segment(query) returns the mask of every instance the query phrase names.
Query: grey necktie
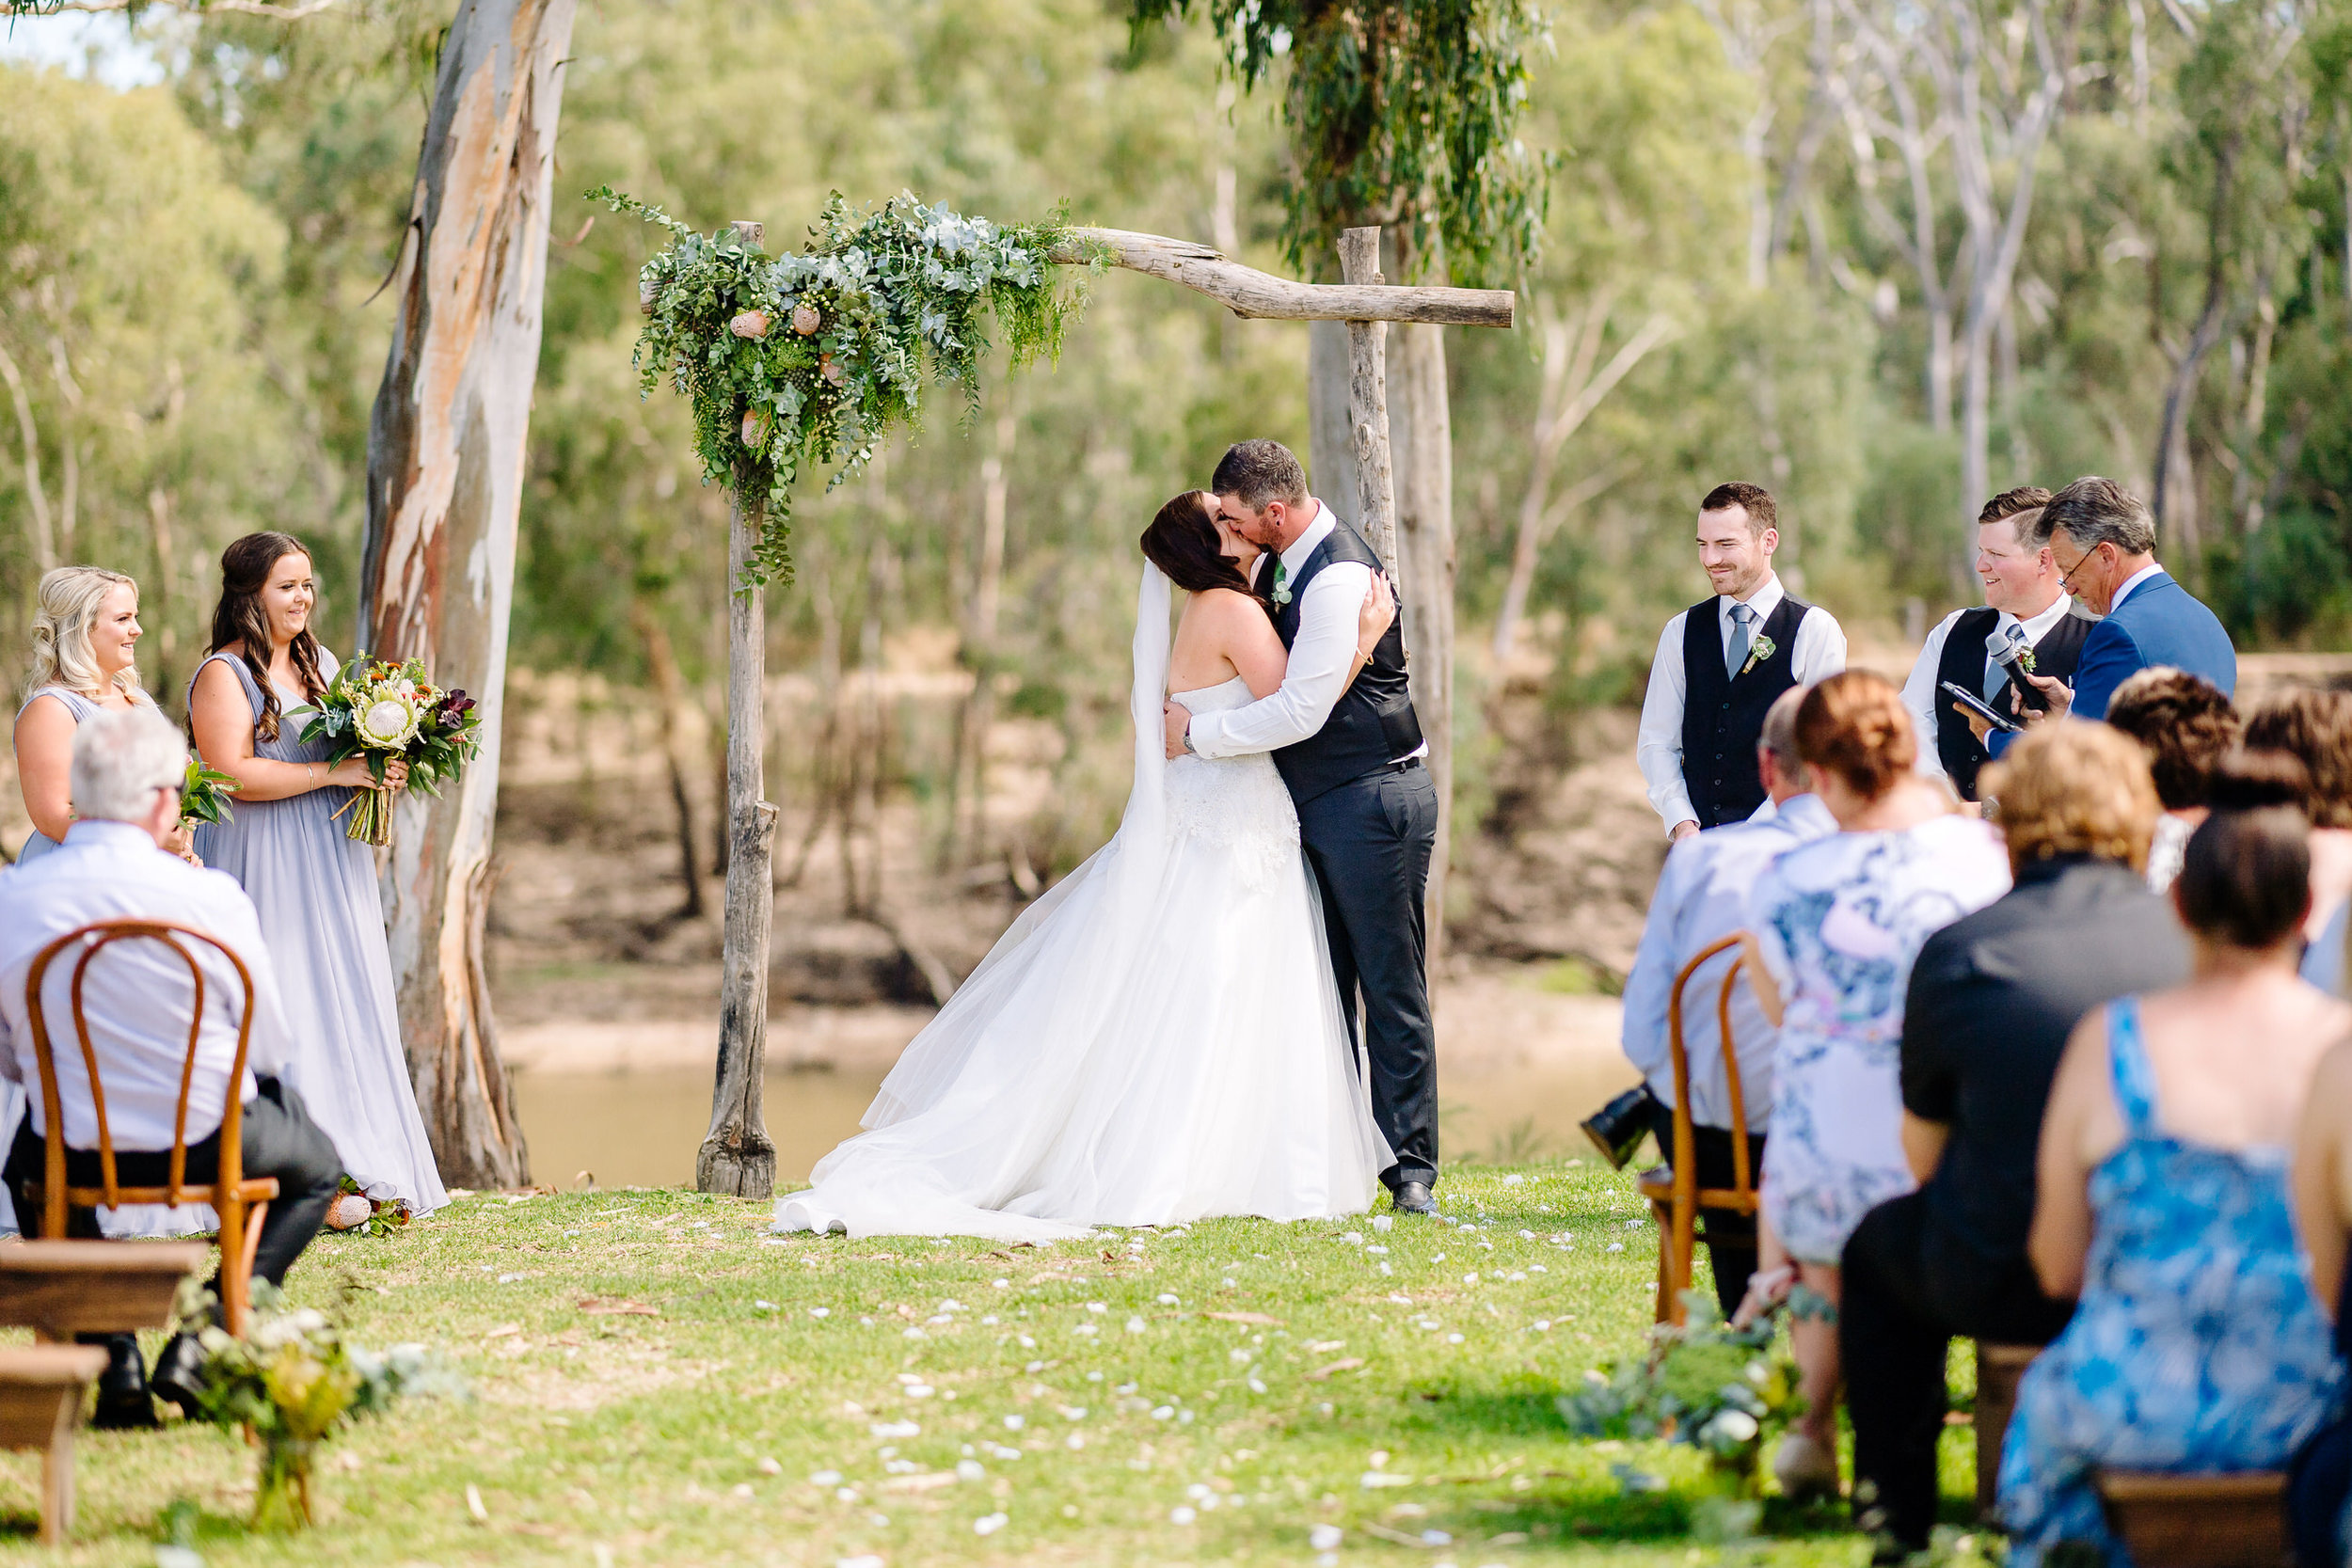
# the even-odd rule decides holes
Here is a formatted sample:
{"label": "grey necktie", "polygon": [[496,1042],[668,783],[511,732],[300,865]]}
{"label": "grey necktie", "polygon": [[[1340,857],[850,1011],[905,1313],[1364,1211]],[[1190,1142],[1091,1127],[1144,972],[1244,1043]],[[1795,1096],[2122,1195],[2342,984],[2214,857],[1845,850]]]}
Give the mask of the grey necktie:
{"label": "grey necktie", "polygon": [[1736,677],[1746,661],[1753,641],[1752,625],[1757,615],[1751,605],[1736,602],[1729,610],[1734,623],[1733,632],[1726,650],[1725,661],[1727,677]]}

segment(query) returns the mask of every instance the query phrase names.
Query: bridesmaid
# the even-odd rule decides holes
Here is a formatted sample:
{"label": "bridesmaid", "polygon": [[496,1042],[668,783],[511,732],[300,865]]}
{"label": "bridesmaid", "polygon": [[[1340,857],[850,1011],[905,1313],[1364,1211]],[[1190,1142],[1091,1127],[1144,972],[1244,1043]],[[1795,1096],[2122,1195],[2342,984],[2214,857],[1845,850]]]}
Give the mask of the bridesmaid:
{"label": "bridesmaid", "polygon": [[[207,863],[234,875],[253,900],[279,974],[294,1057],[285,1074],[335,1144],[350,1174],[373,1199],[401,1199],[420,1214],[440,1207],[447,1198],[414,1098],[399,1031],[395,992],[372,849],[350,839],[336,814],[371,777],[364,761],[325,762],[326,743],[303,743],[294,711],[320,699],[340,667],[309,628],[316,594],[311,560],[298,541],[281,532],[258,532],[237,539],[222,553],[223,589],[214,620],[210,654],[191,682],[190,715],[196,743],[207,764],[239,780],[230,823],[199,829],[196,846]],[[387,774],[395,788],[405,784],[405,764],[393,761]]]}
{"label": "bridesmaid", "polygon": [[[129,577],[91,565],[56,567],[40,579],[31,635],[35,659],[27,695],[14,724],[14,745],[20,786],[34,830],[15,857],[21,864],[56,849],[72,819],[69,781],[72,738],[80,721],[102,710],[155,705],[140,685],[135,662],[135,644],[141,636],[136,583]],[[172,1235],[214,1229],[216,1224],[209,1206],[140,1206],[100,1211],[102,1229],[114,1237]],[[25,1103],[24,1090],[13,1083],[0,1085],[0,1147],[13,1138]],[[0,1232],[13,1233],[17,1227],[11,1196],[0,1189]]]}

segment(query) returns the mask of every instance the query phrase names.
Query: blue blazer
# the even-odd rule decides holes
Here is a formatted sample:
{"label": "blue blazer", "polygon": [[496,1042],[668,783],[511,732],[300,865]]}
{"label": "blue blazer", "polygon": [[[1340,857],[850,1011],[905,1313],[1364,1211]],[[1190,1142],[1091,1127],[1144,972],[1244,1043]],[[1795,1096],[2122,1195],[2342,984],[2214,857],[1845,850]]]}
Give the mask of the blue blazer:
{"label": "blue blazer", "polygon": [[[2172,666],[2211,682],[2226,695],[2233,695],[2236,671],[2234,648],[2217,616],[2161,570],[2131,592],[2120,608],[2092,629],[2083,644],[2074,674],[2072,716],[2089,720],[2104,720],[2116,689],[2134,673],[2153,666]],[[1987,748],[1994,756],[2002,753],[2014,736],[1996,731]]]}

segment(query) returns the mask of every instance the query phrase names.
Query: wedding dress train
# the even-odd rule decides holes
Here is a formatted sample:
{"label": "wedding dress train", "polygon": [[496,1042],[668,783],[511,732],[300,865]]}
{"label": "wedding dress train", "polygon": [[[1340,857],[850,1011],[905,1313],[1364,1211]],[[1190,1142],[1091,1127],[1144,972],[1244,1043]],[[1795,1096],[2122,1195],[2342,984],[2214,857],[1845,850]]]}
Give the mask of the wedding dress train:
{"label": "wedding dress train", "polygon": [[[778,1228],[1045,1241],[1081,1234],[1091,1225],[1168,1225],[1217,1214],[1297,1219],[1364,1212],[1390,1154],[1377,1132],[1340,1011],[1319,907],[1301,854],[1293,802],[1269,757],[1162,760],[1160,701],[1167,664],[1168,582],[1147,566],[1136,638],[1136,782],[1119,832],[1108,845],[1026,911],[901,1057],[854,1135],[816,1165],[813,1188],[776,1198]],[[1173,697],[1196,713],[1238,706],[1251,699],[1240,679]]]}

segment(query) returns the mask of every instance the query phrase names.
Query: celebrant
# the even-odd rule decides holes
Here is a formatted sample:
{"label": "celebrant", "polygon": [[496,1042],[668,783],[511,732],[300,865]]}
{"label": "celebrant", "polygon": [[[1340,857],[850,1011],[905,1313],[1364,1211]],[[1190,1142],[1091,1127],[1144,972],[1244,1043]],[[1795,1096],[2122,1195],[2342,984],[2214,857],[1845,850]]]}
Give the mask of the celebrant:
{"label": "celebrant", "polygon": [[1700,503],[1695,541],[1715,596],[1670,619],[1661,638],[1651,668],[1637,737],[1637,758],[1651,800],[1672,840],[1751,816],[1767,800],[1756,757],[1765,715],[1781,693],[1844,670],[1848,657],[1845,635],[1832,615],[1788,594],[1772,565],[1779,542],[1774,498],[1757,485],[1733,481],[1714,487]]}
{"label": "celebrant", "polygon": [[[310,629],[317,591],[310,556],[292,535],[266,531],[239,538],[222,553],[223,582],[207,657],[191,685],[188,712],[203,761],[237,780],[231,820],[197,830],[197,849],[206,864],[233,875],[253,901],[279,975],[291,1047],[282,1072],[332,1139],[348,1173],[370,1197],[423,1212],[441,1206],[446,1196],[414,1097],[399,1031],[395,990],[372,847],[351,837],[342,816],[376,779],[368,761],[355,756],[329,763],[329,741],[303,739],[297,712],[323,702],[342,667]],[[398,756],[384,765],[386,787],[395,793],[408,781],[407,763]]]}

